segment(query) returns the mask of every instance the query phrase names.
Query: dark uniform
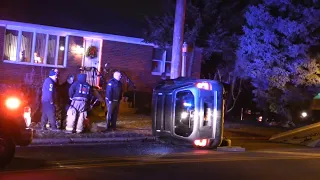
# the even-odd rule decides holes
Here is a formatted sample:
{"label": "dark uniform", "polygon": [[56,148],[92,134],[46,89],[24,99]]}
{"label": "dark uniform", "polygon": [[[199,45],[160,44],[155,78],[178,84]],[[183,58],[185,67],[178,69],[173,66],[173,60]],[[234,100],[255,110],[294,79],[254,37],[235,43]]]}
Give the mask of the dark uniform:
{"label": "dark uniform", "polygon": [[[58,96],[59,96],[60,109],[59,114],[60,112],[60,118],[61,122],[60,127],[62,130],[64,127],[64,123],[66,122],[67,112],[71,103],[71,101],[69,95],[69,89],[73,83],[73,81],[71,84],[67,81],[62,84],[61,84],[59,88],[59,92]],[[70,78],[71,76],[67,77]]]}
{"label": "dark uniform", "polygon": [[[41,126],[44,131],[46,128],[47,121],[49,120],[51,129],[54,130],[58,129],[57,128],[56,121],[56,117],[55,113],[56,109],[54,103],[56,91],[56,85],[54,80],[49,77],[48,78],[46,78],[43,84],[42,91],[42,96],[41,100],[42,102],[42,109]],[[52,76],[56,74],[54,71],[50,71],[50,72],[49,76]]]}
{"label": "dark uniform", "polygon": [[120,100],[121,102],[122,96],[122,83],[119,81],[113,78],[107,83],[106,90],[106,102],[108,111],[106,119],[107,123],[106,128],[108,128],[110,127],[114,129],[116,128],[116,123],[119,110]]}
{"label": "dark uniform", "polygon": [[87,74],[79,74],[78,76],[78,80],[72,84],[69,90],[69,97],[72,99],[71,104],[68,110],[67,115],[67,123],[66,130],[70,132],[75,132],[79,133],[83,132],[84,128],[84,122],[87,117],[88,103],[89,101],[92,97],[92,88],[86,81]]}

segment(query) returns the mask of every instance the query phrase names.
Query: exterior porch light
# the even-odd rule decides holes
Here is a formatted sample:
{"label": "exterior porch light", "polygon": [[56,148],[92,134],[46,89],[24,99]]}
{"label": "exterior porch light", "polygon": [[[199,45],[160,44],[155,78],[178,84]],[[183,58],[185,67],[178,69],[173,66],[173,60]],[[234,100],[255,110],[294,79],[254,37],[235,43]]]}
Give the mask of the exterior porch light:
{"label": "exterior porch light", "polygon": [[80,54],[84,53],[84,48],[78,45],[76,47],[76,53]]}
{"label": "exterior porch light", "polygon": [[72,51],[76,53],[77,54],[83,54],[84,52],[84,48],[82,46],[76,45],[74,47],[73,45]]}

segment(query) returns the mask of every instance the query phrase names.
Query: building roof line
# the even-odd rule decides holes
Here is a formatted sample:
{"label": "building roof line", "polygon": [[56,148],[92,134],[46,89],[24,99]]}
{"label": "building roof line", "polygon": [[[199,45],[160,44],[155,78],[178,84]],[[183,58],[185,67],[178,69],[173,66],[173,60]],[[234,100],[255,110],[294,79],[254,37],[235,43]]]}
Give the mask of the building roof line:
{"label": "building roof line", "polygon": [[122,42],[127,43],[143,45],[151,46],[155,46],[154,44],[150,43],[143,42],[143,38],[137,38],[133,37],[123,36],[111,34],[107,34],[95,32],[86,31],[73,29],[63,28],[51,26],[42,25],[27,23],[12,21],[4,20],[0,20],[0,26],[7,27],[5,28],[12,29],[29,31],[36,32],[44,32],[49,33],[55,35],[65,36],[69,35],[74,36],[79,36],[87,38],[97,38],[110,41]]}

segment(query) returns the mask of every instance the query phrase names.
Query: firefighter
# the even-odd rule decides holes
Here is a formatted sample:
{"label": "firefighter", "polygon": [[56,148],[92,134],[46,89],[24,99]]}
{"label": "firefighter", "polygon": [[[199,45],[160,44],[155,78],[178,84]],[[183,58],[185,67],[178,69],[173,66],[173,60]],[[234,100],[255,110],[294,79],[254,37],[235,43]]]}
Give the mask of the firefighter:
{"label": "firefighter", "polygon": [[72,84],[69,90],[69,96],[71,100],[71,104],[67,112],[67,120],[66,131],[70,133],[75,133],[73,132],[79,133],[83,132],[84,128],[84,121],[87,117],[87,113],[88,103],[92,96],[92,88],[86,81],[87,75],[85,74],[79,74],[78,77],[77,81]]}
{"label": "firefighter", "polygon": [[107,83],[106,92],[106,97],[107,111],[108,109],[106,120],[106,128],[112,128],[112,130],[116,130],[116,124],[119,108],[120,102],[122,98],[122,84],[120,81],[122,75],[121,74],[119,71],[115,71],[113,75],[113,79],[112,79]]}
{"label": "firefighter", "polygon": [[57,129],[57,124],[55,112],[56,110],[55,105],[56,87],[57,73],[53,70],[52,69],[49,73],[49,77],[45,79],[42,89],[42,95],[41,99],[42,103],[42,109],[41,126],[42,130],[47,130],[46,126],[48,119],[50,124],[51,130],[55,131],[59,129]]}

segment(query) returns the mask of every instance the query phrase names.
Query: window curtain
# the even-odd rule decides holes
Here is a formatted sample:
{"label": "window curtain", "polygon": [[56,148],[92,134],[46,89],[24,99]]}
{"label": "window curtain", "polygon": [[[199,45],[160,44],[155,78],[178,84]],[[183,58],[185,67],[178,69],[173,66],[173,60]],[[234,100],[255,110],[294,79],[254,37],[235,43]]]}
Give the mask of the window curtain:
{"label": "window curtain", "polygon": [[57,41],[57,37],[52,35],[49,35],[48,45],[47,54],[47,64],[49,64],[54,65],[55,63],[56,49]]}
{"label": "window curtain", "polygon": [[56,39],[51,39],[50,41],[49,39],[48,46],[48,58],[53,58],[54,60],[55,55],[56,51],[55,53],[56,47]]}
{"label": "window curtain", "polygon": [[32,37],[30,38],[26,37],[22,35],[21,42],[21,47],[20,51],[23,52],[24,52],[24,57],[21,57],[21,61],[26,62],[32,62],[30,61],[31,55],[32,41]]}
{"label": "window curtain", "polygon": [[11,34],[7,34],[5,40],[5,60],[9,60],[16,61],[17,44],[18,40],[18,36],[14,36],[14,35],[10,33]]}
{"label": "window curtain", "polygon": [[44,56],[45,52],[46,42],[46,34],[37,34],[36,39],[36,48],[35,52],[37,53],[37,57],[40,57],[40,62],[37,63],[43,63]]}

